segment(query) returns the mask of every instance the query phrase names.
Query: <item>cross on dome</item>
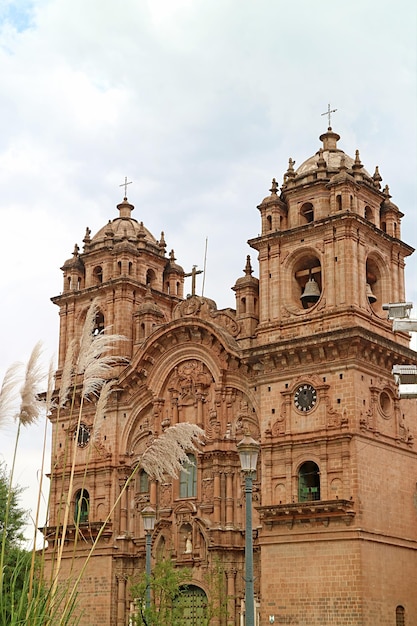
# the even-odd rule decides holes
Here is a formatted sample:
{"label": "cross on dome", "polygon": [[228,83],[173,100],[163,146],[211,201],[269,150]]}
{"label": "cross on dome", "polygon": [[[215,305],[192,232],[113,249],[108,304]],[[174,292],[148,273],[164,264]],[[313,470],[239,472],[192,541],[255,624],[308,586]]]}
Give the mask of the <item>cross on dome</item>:
{"label": "cross on dome", "polygon": [[331,107],[329,102],[327,111],[321,114],[321,116],[327,115],[328,117],[328,129],[331,129],[331,114],[337,111],[337,109],[335,109],[331,110]]}
{"label": "cross on dome", "polygon": [[125,188],[124,193],[124,199],[127,200],[127,186],[130,184],[132,184],[132,181],[129,181],[128,183],[127,176],[125,176],[125,181],[124,183],[119,185],[119,187],[123,187]]}

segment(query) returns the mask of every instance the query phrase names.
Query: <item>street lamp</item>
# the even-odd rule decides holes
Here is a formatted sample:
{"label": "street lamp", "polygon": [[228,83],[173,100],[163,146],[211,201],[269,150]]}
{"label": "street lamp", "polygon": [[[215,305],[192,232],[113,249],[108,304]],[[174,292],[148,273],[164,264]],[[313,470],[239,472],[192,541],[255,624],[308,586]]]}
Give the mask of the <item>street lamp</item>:
{"label": "street lamp", "polygon": [[150,607],[151,595],[150,579],[151,575],[151,547],[152,533],[155,527],[156,513],[152,506],[148,505],[141,512],[144,528],[146,535],[146,568],[145,566],[147,584],[146,589],[146,611],[149,611]]}
{"label": "street lamp", "polygon": [[259,454],[260,444],[247,434],[237,445],[242,470],[245,475],[246,526],[245,535],[245,604],[246,626],[255,626],[254,593],[253,562],[253,547],[252,524],[252,488],[254,475],[256,470],[258,454]]}

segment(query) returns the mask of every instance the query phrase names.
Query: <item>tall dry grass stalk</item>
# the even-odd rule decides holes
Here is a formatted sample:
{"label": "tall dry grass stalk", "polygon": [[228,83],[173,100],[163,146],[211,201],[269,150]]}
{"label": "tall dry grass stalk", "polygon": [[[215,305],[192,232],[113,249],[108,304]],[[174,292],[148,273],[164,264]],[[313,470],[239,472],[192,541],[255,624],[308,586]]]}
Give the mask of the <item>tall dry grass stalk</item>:
{"label": "tall dry grass stalk", "polygon": [[[39,483],[37,503],[34,521],[34,527],[33,546],[31,558],[31,563],[29,576],[28,597],[28,611],[32,598],[33,588],[35,573],[36,545],[37,536],[43,491],[43,479],[45,471],[45,461],[47,446],[48,420],[48,415],[52,408],[53,404],[53,395],[55,383],[55,373],[53,361],[51,359],[48,375],[47,388],[45,406],[45,422],[43,440],[41,466],[39,474]],[[43,563],[42,561],[41,574],[43,573]]]}
{"label": "tall dry grass stalk", "polygon": [[[42,350],[42,346],[39,341],[33,349],[26,367],[23,383],[20,388],[20,404],[18,412],[14,414],[17,426],[9,480],[8,496],[4,519],[4,529],[0,557],[0,585],[2,585],[3,579],[6,539],[15,468],[20,434],[22,426],[28,426],[32,424],[37,420],[44,405],[44,402],[40,400],[38,395],[44,378],[44,374],[40,362],[40,358]],[[5,378],[2,385],[0,404],[2,406],[3,418],[5,418],[4,411],[10,408],[13,412],[14,402],[17,397],[16,389],[20,381],[17,373],[22,366],[16,364],[7,370]]]}

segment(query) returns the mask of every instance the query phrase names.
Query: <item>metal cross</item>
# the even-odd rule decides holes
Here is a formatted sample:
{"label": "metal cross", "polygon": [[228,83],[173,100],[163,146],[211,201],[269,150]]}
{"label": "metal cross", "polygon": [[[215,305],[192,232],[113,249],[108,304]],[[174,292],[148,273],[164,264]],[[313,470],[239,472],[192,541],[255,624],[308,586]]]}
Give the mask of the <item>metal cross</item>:
{"label": "metal cross", "polygon": [[126,188],[125,189],[124,194],[124,198],[127,198],[127,185],[132,184],[132,181],[129,181],[129,183],[126,176],[125,178],[125,182],[122,184],[118,186]]}
{"label": "metal cross", "polygon": [[331,128],[331,114],[337,111],[337,109],[335,109],[331,110],[330,106],[330,102],[328,105],[328,110],[320,115],[324,116],[322,115],[327,115],[328,117],[328,127]]}

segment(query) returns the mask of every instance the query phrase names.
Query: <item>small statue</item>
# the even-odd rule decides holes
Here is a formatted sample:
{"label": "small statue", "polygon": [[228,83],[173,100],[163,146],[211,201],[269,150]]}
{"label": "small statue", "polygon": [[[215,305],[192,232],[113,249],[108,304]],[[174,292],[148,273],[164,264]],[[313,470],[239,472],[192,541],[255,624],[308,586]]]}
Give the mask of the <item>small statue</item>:
{"label": "small statue", "polygon": [[188,533],[186,537],[185,544],[185,549],[184,553],[187,554],[191,554],[193,549],[192,545],[192,541],[191,537],[192,537],[191,533]]}

